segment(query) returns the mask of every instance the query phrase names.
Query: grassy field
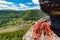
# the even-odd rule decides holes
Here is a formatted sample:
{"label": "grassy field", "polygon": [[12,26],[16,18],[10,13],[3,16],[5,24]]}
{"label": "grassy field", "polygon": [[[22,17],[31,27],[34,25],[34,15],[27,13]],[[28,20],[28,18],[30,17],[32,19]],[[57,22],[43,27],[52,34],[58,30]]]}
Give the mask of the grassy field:
{"label": "grassy field", "polygon": [[28,29],[22,29],[24,30],[20,30],[12,32],[8,32],[0,33],[0,40],[22,40],[23,35],[27,32]]}
{"label": "grassy field", "polygon": [[[22,28],[23,26],[26,27],[26,29],[22,29],[21,31],[21,29],[16,31],[6,32],[0,33],[0,40],[22,40],[23,35],[25,34],[32,25],[32,21],[30,19],[29,21],[26,21],[26,23],[19,24],[21,25],[17,24],[19,25],[16,24],[16,26],[21,26],[22,24]],[[12,27],[11,25],[10,27]],[[7,28],[6,26],[5,28]],[[13,26],[14,26],[14,25],[13,24]],[[3,28],[4,28],[4,27],[3,26]],[[8,26],[8,28],[9,28],[9,27]],[[29,28],[27,28],[27,27],[28,27]]]}
{"label": "grassy field", "polygon": [[[42,11],[38,10],[32,10],[20,11],[8,10],[0,10],[0,28],[6,28],[16,26],[20,26],[21,24],[25,25],[21,22],[26,21],[25,24],[27,21],[28,20],[34,20],[35,21],[39,19],[45,15]],[[26,26],[27,26],[27,25],[26,24]]]}
{"label": "grassy field", "polygon": [[[5,10],[0,10],[0,30],[1,28],[4,29],[12,27],[17,27],[17,26],[21,27],[19,26],[25,27],[26,27],[26,28],[26,29],[22,29],[21,31],[21,29],[17,31],[16,29],[16,31],[8,32],[0,33],[0,40],[22,40],[22,38],[23,36],[32,25],[34,20],[35,21],[36,21],[45,15],[42,11],[38,10],[29,10],[23,11],[19,11],[9,10],[11,11]],[[28,28],[27,30],[27,28],[28,26]]]}

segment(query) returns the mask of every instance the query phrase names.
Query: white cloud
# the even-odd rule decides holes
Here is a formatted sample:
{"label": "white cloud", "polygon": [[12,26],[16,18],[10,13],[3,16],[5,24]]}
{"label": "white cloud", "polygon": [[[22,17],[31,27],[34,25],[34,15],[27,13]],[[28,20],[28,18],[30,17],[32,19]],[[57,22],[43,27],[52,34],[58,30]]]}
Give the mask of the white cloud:
{"label": "white cloud", "polygon": [[14,5],[9,6],[7,5],[1,4],[0,6],[0,10],[8,9],[15,10],[19,10],[19,8]]}
{"label": "white cloud", "polygon": [[0,0],[0,4],[12,4],[14,3],[10,2]]}
{"label": "white cloud", "polygon": [[33,3],[39,5],[39,0],[32,0]]}
{"label": "white cloud", "polygon": [[5,5],[1,4],[0,7],[7,7],[9,6]]}
{"label": "white cloud", "polygon": [[20,4],[20,9],[24,9],[28,8],[28,6],[24,4],[20,3],[19,6]]}
{"label": "white cloud", "polygon": [[[38,6],[34,6],[35,7],[27,6],[31,4],[33,4],[29,2],[27,4],[20,3],[19,6],[15,5],[13,2],[8,2],[4,0],[0,0],[0,10],[4,10],[4,9],[11,9],[11,10],[28,10],[28,9],[38,9],[39,11],[40,8],[38,4],[38,2],[35,2],[37,0],[33,1],[34,4],[37,4]],[[27,5],[27,4],[29,4]]]}
{"label": "white cloud", "polygon": [[29,8],[31,9],[35,9],[40,10],[40,6],[35,6],[33,7]]}
{"label": "white cloud", "polygon": [[[4,0],[0,0],[0,10],[8,9],[15,10],[19,10],[19,9],[14,3],[5,1]],[[10,5],[10,6],[9,7],[9,5]]]}
{"label": "white cloud", "polygon": [[20,10],[24,10],[35,9],[40,10],[40,6],[37,6],[31,7],[21,3],[19,4],[20,6]]}
{"label": "white cloud", "polygon": [[14,5],[12,5],[11,4],[10,9],[15,10],[19,10],[18,6]]}
{"label": "white cloud", "polygon": [[19,3],[20,7],[25,7],[27,6],[21,3],[20,4]]}
{"label": "white cloud", "polygon": [[31,4],[33,3],[28,2],[30,3],[26,3],[30,5]]}

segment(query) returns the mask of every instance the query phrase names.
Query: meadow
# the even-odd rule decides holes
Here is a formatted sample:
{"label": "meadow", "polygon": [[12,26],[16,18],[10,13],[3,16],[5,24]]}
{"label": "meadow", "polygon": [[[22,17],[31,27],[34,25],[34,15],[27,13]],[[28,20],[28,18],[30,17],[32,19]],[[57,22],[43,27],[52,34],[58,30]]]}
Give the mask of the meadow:
{"label": "meadow", "polygon": [[42,11],[38,10],[31,10],[21,11],[9,10],[0,10],[0,30],[5,29],[12,27],[17,27],[17,26],[21,27],[19,26],[26,27],[25,29],[21,29],[14,31],[8,32],[4,32],[0,33],[0,40],[22,40],[23,35],[24,35],[33,24],[33,22],[35,22],[42,17],[43,17],[47,14],[44,14]]}
{"label": "meadow", "polygon": [[0,40],[22,40],[23,35],[27,32],[28,29],[22,29],[24,30],[20,30],[12,32],[5,32],[7,33],[3,32],[5,33],[0,33]]}

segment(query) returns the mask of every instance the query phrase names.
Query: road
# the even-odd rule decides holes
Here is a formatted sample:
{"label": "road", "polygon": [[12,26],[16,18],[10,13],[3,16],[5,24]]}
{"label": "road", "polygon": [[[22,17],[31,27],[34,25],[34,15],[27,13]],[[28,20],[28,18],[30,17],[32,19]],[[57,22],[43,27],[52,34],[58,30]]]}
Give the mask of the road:
{"label": "road", "polygon": [[[5,32],[9,32],[18,30],[22,29],[20,30],[26,29],[26,27],[23,26],[15,26],[17,27],[13,27],[4,29],[0,29],[0,33]],[[30,27],[27,27],[27,29],[28,28]]]}

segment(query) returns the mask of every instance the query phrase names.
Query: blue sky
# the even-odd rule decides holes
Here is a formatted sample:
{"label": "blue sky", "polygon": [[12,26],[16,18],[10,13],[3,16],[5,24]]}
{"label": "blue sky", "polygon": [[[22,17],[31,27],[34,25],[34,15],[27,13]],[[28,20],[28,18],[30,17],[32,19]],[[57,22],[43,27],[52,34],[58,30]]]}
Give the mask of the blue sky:
{"label": "blue sky", "polygon": [[39,6],[40,8],[38,0],[0,0],[0,10],[10,9],[13,10],[23,10],[34,9],[38,9],[39,10],[40,9]]}

